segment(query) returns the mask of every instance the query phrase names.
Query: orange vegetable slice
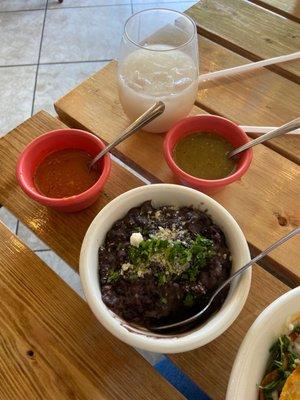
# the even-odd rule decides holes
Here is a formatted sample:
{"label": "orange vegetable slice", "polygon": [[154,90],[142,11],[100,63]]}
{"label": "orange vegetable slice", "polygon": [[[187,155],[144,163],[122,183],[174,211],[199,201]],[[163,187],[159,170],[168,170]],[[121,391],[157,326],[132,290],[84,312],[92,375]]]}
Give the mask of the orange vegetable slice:
{"label": "orange vegetable slice", "polygon": [[300,400],[300,366],[299,364],[296,368],[288,378],[285,383],[281,393],[280,398],[279,400]]}

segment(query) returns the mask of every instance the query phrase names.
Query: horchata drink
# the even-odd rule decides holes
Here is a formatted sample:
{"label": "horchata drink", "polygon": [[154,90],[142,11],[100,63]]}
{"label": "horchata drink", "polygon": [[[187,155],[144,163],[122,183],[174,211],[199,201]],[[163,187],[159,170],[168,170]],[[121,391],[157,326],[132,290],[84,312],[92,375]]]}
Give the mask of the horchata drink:
{"label": "horchata drink", "polygon": [[165,132],[176,122],[187,115],[191,110],[196,97],[198,85],[198,57],[197,38],[193,21],[180,13],[173,11],[161,9],[141,11],[131,17],[126,24],[121,47],[121,56],[118,69],[118,81],[120,101],[125,112],[131,121],[136,119],[157,101],[163,101],[166,107],[162,115],[147,125],[144,129],[151,132]]}

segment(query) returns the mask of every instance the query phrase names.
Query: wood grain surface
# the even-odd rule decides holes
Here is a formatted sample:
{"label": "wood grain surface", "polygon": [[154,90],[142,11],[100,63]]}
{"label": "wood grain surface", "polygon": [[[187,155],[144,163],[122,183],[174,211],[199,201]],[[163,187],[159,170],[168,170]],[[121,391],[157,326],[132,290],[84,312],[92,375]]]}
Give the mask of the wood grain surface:
{"label": "wood grain surface", "polygon": [[[299,113],[300,93],[298,85],[266,69],[260,69],[256,72],[239,75],[235,77],[219,79],[215,81],[201,84],[199,90],[196,104],[200,109],[194,107],[193,114],[208,112],[224,116],[242,125],[279,126],[297,117]],[[108,120],[113,113],[115,119],[110,121],[112,131],[116,133],[123,129],[123,122],[129,123],[128,119],[119,106],[119,102],[114,97],[117,92],[116,67],[116,62],[111,62],[108,66],[93,75],[73,90],[64,96],[55,103],[56,110],[61,120],[70,126],[79,126],[83,118],[89,116],[96,126],[99,120]],[[221,46],[199,36],[200,73],[204,73],[247,63],[248,60]],[[300,136],[286,136],[282,138],[278,138],[268,142],[267,146],[300,165]],[[101,117],[94,118],[95,110]],[[85,101],[84,108],[82,100],[83,96]],[[116,101],[116,110],[113,109]]]}
{"label": "wood grain surface", "polygon": [[81,212],[73,214],[64,214],[43,206],[35,202],[25,195],[16,182],[15,173],[16,163],[20,153],[27,144],[34,138],[45,132],[55,129],[64,128],[64,124],[45,112],[40,112],[30,119],[26,121],[6,136],[0,139],[0,204],[4,205],[68,263],[77,270],[79,254],[82,241],[88,227],[95,216],[109,201],[125,191],[143,184],[140,180],[113,161],[111,174],[109,180],[105,186],[104,190],[96,203],[87,209]]}
{"label": "wood grain surface", "polygon": [[[205,346],[190,352],[172,355],[171,359],[181,368],[214,400],[224,400],[227,386],[232,366],[238,349],[250,326],[261,312],[267,306],[281,295],[286,292],[289,288],[256,265],[253,269],[253,275],[250,293],[247,301],[240,315],[230,328],[223,334],[212,342]],[[264,350],[268,352],[268,347]]]}
{"label": "wood grain surface", "polygon": [[249,0],[252,2],[264,8],[271,10],[271,11],[284,16],[295,21],[299,22],[300,18],[300,0]]}
{"label": "wood grain surface", "polygon": [[115,339],[95,318],[85,302],[32,252],[0,223],[0,317],[1,321],[0,342],[0,398],[4,400],[47,400],[78,399],[82,400],[143,399],[184,399],[181,395],[167,382],[132,348]]}
{"label": "wood grain surface", "polygon": [[[257,5],[243,0],[203,0],[187,10],[186,13],[193,18],[197,25],[198,33],[208,38],[233,50],[238,53],[254,60],[265,59],[298,51],[300,47],[300,31],[299,24],[288,19],[284,18]],[[291,62],[270,66],[269,68],[299,83],[300,81],[300,61],[291,61]]]}
{"label": "wood grain surface", "polygon": [[[199,87],[198,95],[196,104],[211,113],[221,115],[232,120],[241,125],[279,126],[295,118],[299,115],[300,94],[299,85],[264,68],[252,72],[215,80],[207,83],[203,82]],[[220,45],[215,43],[210,40],[198,35],[200,67],[200,73],[207,73],[249,63],[249,60]],[[284,135],[286,136],[269,141],[266,145],[300,165],[300,136]]]}
{"label": "wood grain surface", "polygon": [[[86,304],[13,235],[0,224],[0,317],[1,321],[0,372],[0,398],[12,400],[25,398],[32,399],[178,399],[183,397],[172,388],[133,350],[112,337],[94,318]],[[201,72],[207,72],[299,50],[299,26],[293,21],[299,17],[298,0],[252,0],[263,7],[241,0],[205,0],[187,12],[198,21],[198,31],[206,37],[200,40]],[[300,223],[299,204],[299,170],[296,164],[300,159],[298,138],[291,137],[273,142],[272,147],[292,161],[263,146],[255,147],[253,163],[246,177],[213,197],[232,213],[245,233],[253,252],[259,251]],[[0,140],[0,203],[7,207],[67,262],[76,269],[82,240],[88,226],[99,210],[120,193],[143,184],[140,180],[114,162],[109,181],[96,204],[85,211],[74,214],[62,214],[41,206],[28,198],[19,188],[15,179],[15,166],[18,155],[29,141],[48,130],[64,127],[63,123],[41,111]],[[291,62],[272,68],[286,78],[264,69],[242,76],[217,81],[201,87],[192,114],[210,112],[226,116],[241,124],[278,125],[296,117],[299,104],[299,62]],[[215,400],[224,400],[231,368],[238,348],[250,325],[264,308],[289,288],[259,266],[255,266],[250,295],[242,312],[234,324],[219,338],[196,351],[170,356],[173,360]],[[119,104],[116,85],[115,62],[90,78],[55,104],[61,119],[70,126],[86,128],[109,142],[129,123]],[[176,182],[163,160],[162,150],[163,136],[141,132],[118,147],[117,155],[153,182]],[[289,284],[298,285],[300,281],[298,240],[294,239],[270,255],[264,266]],[[287,20],[271,12],[266,8],[288,16]]]}
{"label": "wood grain surface", "polygon": [[[254,159],[249,170],[242,180],[231,185],[213,197],[232,213],[242,228],[254,252],[261,250],[296,226],[300,224],[299,200],[299,178],[300,172],[297,165],[264,146],[257,146],[254,150]],[[99,135],[103,139],[108,142],[112,141],[118,133],[128,125],[128,120],[124,114],[118,99],[115,69],[115,64],[111,64],[103,70],[87,80],[56,103],[56,109],[61,119],[72,126],[79,126]],[[131,159],[135,168],[138,164],[140,172],[144,169],[144,174],[154,182],[176,182],[164,160],[162,148],[164,136],[160,134],[155,134],[140,132],[118,146],[118,155],[124,154],[124,159],[129,163]],[[292,286],[300,283],[300,273],[297,260],[299,242],[295,239],[271,254],[265,266],[274,273],[285,278]],[[204,111],[195,107],[193,113],[200,113]],[[102,116],[95,119],[95,115]]]}

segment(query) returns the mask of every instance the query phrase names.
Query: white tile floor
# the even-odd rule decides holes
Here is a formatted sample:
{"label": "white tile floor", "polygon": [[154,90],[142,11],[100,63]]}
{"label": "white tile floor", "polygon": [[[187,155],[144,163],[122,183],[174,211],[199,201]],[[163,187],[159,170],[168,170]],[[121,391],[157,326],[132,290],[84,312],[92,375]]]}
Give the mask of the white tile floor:
{"label": "white tile floor", "polygon": [[[53,102],[100,68],[113,58],[117,58],[119,44],[124,23],[131,14],[146,8],[163,7],[183,11],[198,1],[108,0],[66,0],[60,5],[57,0],[0,0],[0,137],[39,110],[44,109],[55,115]],[[78,275],[7,210],[3,206],[0,210],[0,219],[31,248],[82,297],[82,292]],[[156,362],[157,356],[146,356],[150,362]]]}

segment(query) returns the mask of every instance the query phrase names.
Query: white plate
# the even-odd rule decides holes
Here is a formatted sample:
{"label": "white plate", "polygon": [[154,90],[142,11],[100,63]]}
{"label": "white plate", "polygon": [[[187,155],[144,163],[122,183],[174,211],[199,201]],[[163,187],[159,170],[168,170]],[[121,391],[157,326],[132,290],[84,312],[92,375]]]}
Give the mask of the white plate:
{"label": "white plate", "polygon": [[232,369],[226,396],[226,400],[258,400],[258,387],[264,374],[269,354],[269,349],[279,336],[287,332],[288,328],[287,325],[289,318],[300,315],[300,286],[283,295],[268,306],[257,318],[250,328],[241,345]]}

